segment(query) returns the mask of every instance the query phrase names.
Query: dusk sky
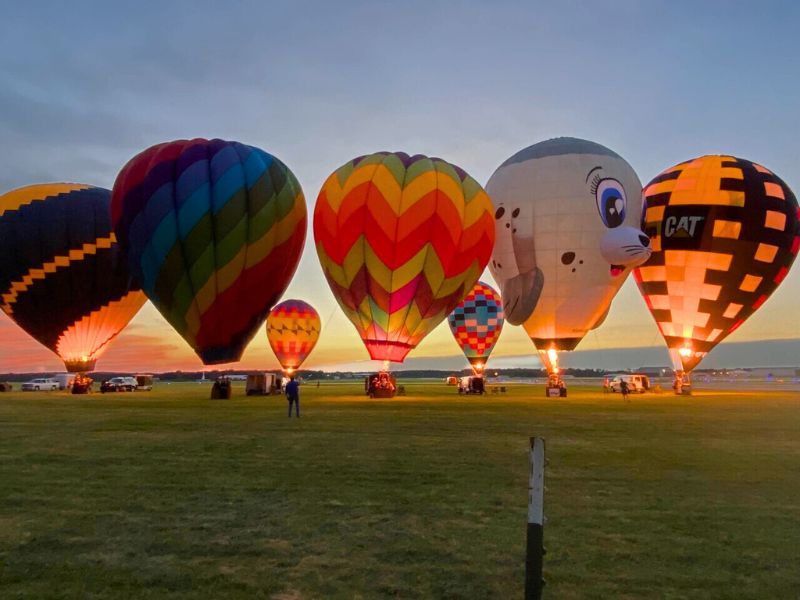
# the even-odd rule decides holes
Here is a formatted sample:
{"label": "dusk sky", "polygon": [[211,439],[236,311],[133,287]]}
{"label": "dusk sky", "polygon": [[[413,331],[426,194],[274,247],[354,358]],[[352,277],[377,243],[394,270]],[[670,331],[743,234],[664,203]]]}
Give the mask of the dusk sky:
{"label": "dusk sky", "polygon": [[[352,157],[384,149],[440,156],[460,166],[484,184],[498,165],[522,147],[556,136],[584,137],[610,147],[629,161],[644,183],[676,162],[710,153],[731,154],[767,165],[798,193],[800,186],[800,57],[796,44],[800,9],[795,3],[618,1],[614,2],[336,2],[138,2],[123,6],[105,2],[5,3],[0,29],[0,192],[45,181],[76,181],[110,188],[119,169],[134,154],[155,143],[179,138],[219,137],[258,146],[284,160],[299,178],[311,213],[323,180]],[[306,299],[318,309],[324,324],[321,340],[305,367],[369,368],[366,351],[325,284],[309,229],[304,256],[285,297]],[[149,303],[97,364],[100,370],[143,370],[200,369],[200,360]],[[584,338],[580,350],[664,345],[632,279],[621,290],[604,325]],[[796,267],[766,305],[724,343],[800,338],[800,267]],[[0,314],[0,371],[62,370],[60,361]],[[494,353],[502,366],[533,365],[533,347],[521,328],[507,326]],[[437,364],[425,357],[455,357],[460,353],[444,322],[412,354],[414,367]],[[262,329],[245,353],[242,368],[277,368]]]}

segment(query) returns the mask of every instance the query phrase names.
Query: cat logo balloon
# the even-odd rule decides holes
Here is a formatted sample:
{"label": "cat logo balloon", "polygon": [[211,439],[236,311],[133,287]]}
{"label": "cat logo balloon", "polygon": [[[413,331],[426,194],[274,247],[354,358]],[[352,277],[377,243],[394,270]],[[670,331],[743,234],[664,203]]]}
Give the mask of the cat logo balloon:
{"label": "cat logo balloon", "polygon": [[558,138],[536,144],[518,152],[502,164],[488,181],[487,190],[495,205],[497,239],[490,265],[491,272],[500,286],[507,319],[512,324],[522,324],[536,346],[542,352],[574,349],[587,332],[600,324],[609,310],[611,302],[632,268],[645,262],[650,256],[649,239],[639,228],[641,209],[641,183],[631,166],[616,153],[598,143],[574,138]]}

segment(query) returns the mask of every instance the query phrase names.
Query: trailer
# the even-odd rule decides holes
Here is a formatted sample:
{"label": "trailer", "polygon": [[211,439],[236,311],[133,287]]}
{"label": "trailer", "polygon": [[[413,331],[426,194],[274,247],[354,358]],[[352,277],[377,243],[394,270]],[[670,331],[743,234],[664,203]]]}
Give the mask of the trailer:
{"label": "trailer", "polygon": [[136,391],[152,391],[153,385],[153,375],[149,374],[136,374],[135,377],[137,384]]}
{"label": "trailer", "polygon": [[75,375],[74,373],[60,373],[53,375],[52,379],[55,379],[58,383],[60,390],[70,389],[74,383]]}
{"label": "trailer", "polygon": [[259,395],[266,395],[279,394],[280,390],[277,376],[272,373],[256,373],[247,375],[246,386],[246,396]]}

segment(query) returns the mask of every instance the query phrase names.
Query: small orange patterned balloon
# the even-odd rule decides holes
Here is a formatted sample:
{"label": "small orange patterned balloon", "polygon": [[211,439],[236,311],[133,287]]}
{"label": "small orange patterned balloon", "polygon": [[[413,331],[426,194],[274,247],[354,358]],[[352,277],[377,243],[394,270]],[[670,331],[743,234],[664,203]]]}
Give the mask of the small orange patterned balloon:
{"label": "small orange patterned balloon", "polygon": [[287,300],[275,306],[268,315],[266,324],[268,341],[278,360],[284,370],[291,371],[299,368],[316,345],[321,329],[321,320],[316,310],[306,302],[299,300]]}

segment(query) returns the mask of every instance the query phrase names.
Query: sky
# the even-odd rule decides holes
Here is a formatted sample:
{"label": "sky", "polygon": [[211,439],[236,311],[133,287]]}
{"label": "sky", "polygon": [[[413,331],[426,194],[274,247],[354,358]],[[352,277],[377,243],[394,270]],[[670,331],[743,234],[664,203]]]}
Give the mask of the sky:
{"label": "sky", "polygon": [[[607,1],[579,2],[428,2],[138,2],[119,7],[107,2],[3,2],[0,38],[0,191],[44,181],[76,181],[110,188],[119,169],[130,157],[152,144],[177,138],[220,137],[258,146],[280,158],[298,175],[311,213],[324,178],[352,157],[382,149],[440,156],[460,166],[483,184],[507,157],[530,144],[557,136],[581,137],[602,143],[627,158],[644,183],[672,164],[707,153],[728,153],[764,164],[800,192],[800,54],[795,43],[800,7],[793,2],[706,2]],[[324,322],[321,340],[305,366],[312,368],[370,368],[365,349],[324,282],[309,230],[302,262],[284,298],[304,298],[316,307]],[[97,368],[112,370],[196,370],[202,363],[149,303],[102,357]],[[582,351],[664,346],[632,279],[620,291],[605,324],[582,341]],[[800,340],[800,269],[795,269],[764,307],[723,343],[747,342],[757,363],[757,340]],[[0,371],[59,371],[59,361],[2,315],[0,319]],[[532,345],[520,327],[507,326],[494,353],[505,366],[532,364]],[[460,353],[444,322],[411,355],[417,368]],[[243,356],[242,368],[277,368],[262,330]]]}

